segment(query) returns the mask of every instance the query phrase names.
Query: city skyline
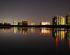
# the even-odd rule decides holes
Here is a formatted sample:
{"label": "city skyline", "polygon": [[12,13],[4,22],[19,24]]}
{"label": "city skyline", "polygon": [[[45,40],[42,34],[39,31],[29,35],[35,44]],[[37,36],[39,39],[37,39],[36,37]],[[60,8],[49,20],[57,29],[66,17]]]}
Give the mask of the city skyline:
{"label": "city skyline", "polygon": [[0,23],[3,24],[18,25],[19,22],[21,26],[23,22],[26,22],[28,26],[29,25],[70,25],[70,14],[67,14],[67,15],[63,17],[64,16],[54,16],[50,19],[52,19],[52,24],[50,21],[44,20],[40,20],[38,23],[40,24],[36,24],[36,22],[30,21],[30,22],[29,24],[29,20],[21,19],[23,20],[18,20],[18,21],[12,18],[14,20],[11,22],[8,21],[10,20],[4,21],[5,20],[1,21],[0,19]]}
{"label": "city skyline", "polygon": [[14,55],[12,54],[20,54],[18,55],[25,54],[40,54],[44,55],[45,53],[50,55],[52,54],[56,55],[60,54],[65,55],[70,54],[70,5],[69,7],[70,3],[70,0],[0,0],[0,52],[5,55],[7,54],[11,55],[10,54]]}
{"label": "city skyline", "polygon": [[61,16],[67,16],[65,15],[70,13],[70,6],[69,8],[70,2],[69,4],[70,0],[52,0],[54,1],[50,0],[0,0],[0,9],[1,7],[0,12],[0,20],[3,21],[7,21],[12,23],[13,21],[14,20],[19,21],[25,19],[23,20],[27,20],[30,22],[28,23],[35,22],[36,24],[40,24],[39,23],[42,19],[43,21],[46,20],[51,22],[52,24],[52,17],[54,16],[58,16],[56,15]]}

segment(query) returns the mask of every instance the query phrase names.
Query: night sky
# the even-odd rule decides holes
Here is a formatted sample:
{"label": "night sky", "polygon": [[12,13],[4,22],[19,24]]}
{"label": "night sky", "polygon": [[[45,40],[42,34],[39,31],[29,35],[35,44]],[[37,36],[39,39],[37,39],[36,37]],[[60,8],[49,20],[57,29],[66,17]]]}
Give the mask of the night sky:
{"label": "night sky", "polygon": [[0,19],[1,21],[5,21],[6,22],[7,21],[11,23],[13,22],[13,20],[19,21],[24,20],[28,20],[30,25],[31,22],[36,22],[34,23],[39,24],[41,20],[42,21],[46,21],[44,20],[51,22],[52,21],[52,17],[57,15],[60,16],[65,16],[70,13],[70,0],[0,0]]}

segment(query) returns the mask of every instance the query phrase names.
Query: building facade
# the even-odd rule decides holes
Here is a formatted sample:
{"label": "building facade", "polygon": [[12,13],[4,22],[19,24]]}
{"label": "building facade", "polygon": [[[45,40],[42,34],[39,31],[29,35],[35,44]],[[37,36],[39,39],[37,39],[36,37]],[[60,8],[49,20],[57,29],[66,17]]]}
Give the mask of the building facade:
{"label": "building facade", "polygon": [[65,25],[65,18],[61,16],[55,16],[52,21],[52,24],[55,25]]}
{"label": "building facade", "polygon": [[70,15],[67,15],[66,18],[66,24],[69,25],[70,25]]}
{"label": "building facade", "polygon": [[20,21],[22,22],[18,22],[19,27],[20,26],[24,26],[28,25],[28,21]]}

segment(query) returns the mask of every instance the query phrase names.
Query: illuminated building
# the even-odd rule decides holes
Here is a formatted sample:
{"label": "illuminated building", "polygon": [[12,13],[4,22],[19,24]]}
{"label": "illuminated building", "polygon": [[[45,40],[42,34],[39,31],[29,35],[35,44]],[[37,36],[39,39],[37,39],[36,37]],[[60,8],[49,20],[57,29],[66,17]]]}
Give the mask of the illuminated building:
{"label": "illuminated building", "polygon": [[70,25],[70,15],[67,15],[66,18],[66,24],[69,25]]}
{"label": "illuminated building", "polygon": [[23,25],[26,26],[28,25],[28,21],[23,21]]}
{"label": "illuminated building", "polygon": [[17,23],[19,24],[17,25],[24,26],[28,25],[28,21],[22,21]]}
{"label": "illuminated building", "polygon": [[45,21],[41,21],[40,24],[41,25],[50,25],[50,22]]}
{"label": "illuminated building", "polygon": [[21,26],[23,25],[23,22],[18,22],[18,25]]}
{"label": "illuminated building", "polygon": [[61,16],[56,16],[54,17],[52,23],[53,21],[53,25],[65,25],[65,18]]}
{"label": "illuminated building", "polygon": [[19,24],[15,21],[13,21],[13,25],[17,25]]}

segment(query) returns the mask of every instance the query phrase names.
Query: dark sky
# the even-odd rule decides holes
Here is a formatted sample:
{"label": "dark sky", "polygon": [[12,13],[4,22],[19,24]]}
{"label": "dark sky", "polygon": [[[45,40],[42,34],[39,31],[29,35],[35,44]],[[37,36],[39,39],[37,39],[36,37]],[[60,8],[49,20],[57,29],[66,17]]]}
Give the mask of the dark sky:
{"label": "dark sky", "polygon": [[42,19],[44,22],[44,20],[52,22],[51,21],[53,16],[57,15],[64,16],[65,16],[70,13],[70,0],[0,0],[0,20],[3,21],[13,22],[13,20],[19,21],[24,20],[28,20],[29,22],[29,23],[33,21],[34,22],[37,24],[39,24],[39,23]]}

